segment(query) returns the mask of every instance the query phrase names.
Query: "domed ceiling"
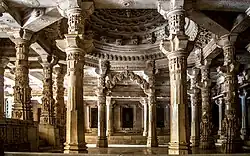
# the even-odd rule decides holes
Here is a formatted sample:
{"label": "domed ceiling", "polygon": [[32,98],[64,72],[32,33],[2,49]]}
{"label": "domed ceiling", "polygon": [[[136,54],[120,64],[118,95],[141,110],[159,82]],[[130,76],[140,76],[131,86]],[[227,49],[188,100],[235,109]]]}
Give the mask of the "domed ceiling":
{"label": "domed ceiling", "polygon": [[[154,9],[132,9],[128,10],[124,9],[99,9],[94,12],[86,22],[86,32],[92,32],[95,47],[95,51],[89,55],[95,57],[109,60],[120,61],[133,61],[140,60],[142,61],[150,59],[156,59],[165,58],[165,56],[159,49],[159,45],[161,40],[168,37],[168,23],[166,19]],[[198,31],[198,26],[192,21],[186,18],[186,32],[190,37],[191,41],[196,38]]]}

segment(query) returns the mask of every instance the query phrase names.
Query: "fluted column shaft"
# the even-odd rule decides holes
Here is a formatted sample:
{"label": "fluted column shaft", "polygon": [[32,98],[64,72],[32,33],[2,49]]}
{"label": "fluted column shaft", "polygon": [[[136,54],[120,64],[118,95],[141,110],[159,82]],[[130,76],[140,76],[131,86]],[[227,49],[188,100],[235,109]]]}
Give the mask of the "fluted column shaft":
{"label": "fluted column shaft", "polygon": [[199,109],[200,111],[199,104],[199,90],[197,86],[198,80],[199,69],[197,68],[193,68],[191,72],[187,75],[190,77],[191,84],[190,91],[191,109],[191,134],[190,138],[191,146],[193,146],[194,147],[199,145],[200,132],[199,115]]}
{"label": "fluted column shaft", "polygon": [[30,42],[27,40],[19,38],[14,40],[16,52],[16,58],[15,67],[16,65],[15,72],[15,79],[14,94],[14,102],[12,114],[12,118],[16,119],[25,120],[33,120],[32,108],[31,103],[31,89],[29,85],[29,71],[28,60],[29,48]]}
{"label": "fluted column shaft", "polygon": [[55,82],[55,107],[56,109],[55,113],[56,119],[56,124],[59,128],[60,142],[62,144],[64,143],[66,138],[66,109],[64,99],[64,89],[65,91],[64,84],[64,79],[66,72],[66,67],[62,66],[64,65],[59,65],[54,68],[54,71],[56,75]]}
{"label": "fluted column shaft", "polygon": [[5,117],[5,107],[4,92],[4,74],[5,68],[9,61],[8,58],[6,58],[2,57],[1,59],[0,57],[0,119],[6,118]]}
{"label": "fluted column shaft", "polygon": [[224,71],[225,82],[224,80],[225,88],[225,94],[224,98],[225,102],[225,116],[223,122],[223,133],[224,137],[222,145],[223,151],[225,153],[229,153],[238,152],[236,151],[240,149],[240,138],[239,117],[239,113],[240,115],[239,107],[237,103],[237,97],[238,99],[237,92],[237,81],[236,76],[237,64],[235,60],[235,50],[233,44],[236,40],[236,36],[226,35],[221,37],[221,40],[219,44],[221,44],[223,50],[224,58],[224,64],[222,68],[221,66],[223,73]]}
{"label": "fluted column shaft", "polygon": [[83,22],[82,9],[78,7],[69,8],[67,12],[68,16],[68,34],[65,35],[65,39],[67,46],[65,50],[67,57],[66,59],[67,63],[67,67],[68,85],[67,90],[68,98],[67,102],[66,127],[66,140],[64,149],[64,153],[73,153],[86,152],[87,150],[85,141],[84,124],[84,114],[83,91],[83,81],[84,59],[85,51],[79,45],[83,42],[79,37],[83,34],[83,27],[84,23]]}
{"label": "fluted column shaft", "polygon": [[246,140],[248,139],[247,128],[247,108],[246,104],[247,92],[244,88],[243,90],[243,92],[240,96],[239,94],[239,97],[241,101],[241,108],[242,114],[241,118],[242,116],[241,123],[241,138],[242,140]]}
{"label": "fluted column shaft", "polygon": [[113,117],[113,107],[111,99],[112,100],[110,97],[106,99],[107,113],[107,130],[106,134],[107,136],[111,136],[113,133],[113,122],[114,124]]}
{"label": "fluted column shaft", "polygon": [[209,67],[211,62],[211,60],[204,60],[204,64],[200,67],[201,71],[201,83],[199,86],[199,87],[201,90],[202,105],[201,120],[200,127],[201,131],[200,142],[200,148],[205,149],[207,149],[215,147],[212,136],[212,127],[213,129],[211,112],[210,93],[211,84],[210,75],[210,71]]}

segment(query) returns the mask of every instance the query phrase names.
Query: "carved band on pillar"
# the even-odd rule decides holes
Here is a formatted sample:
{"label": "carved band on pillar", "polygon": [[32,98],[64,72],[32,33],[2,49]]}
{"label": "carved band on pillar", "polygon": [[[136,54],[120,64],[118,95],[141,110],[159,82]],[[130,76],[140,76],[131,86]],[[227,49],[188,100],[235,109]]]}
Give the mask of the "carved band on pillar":
{"label": "carved band on pillar", "polygon": [[211,63],[211,60],[209,59],[205,59],[203,65],[200,67],[201,71],[201,83],[196,87],[199,87],[201,90],[202,105],[201,118],[200,128],[201,132],[200,141],[200,148],[205,149],[207,149],[215,147],[212,136],[212,130],[213,126],[212,121],[210,94],[211,84],[210,76],[210,71],[209,67]]}
{"label": "carved band on pillar", "polygon": [[66,66],[65,66],[61,64],[54,67],[54,73],[56,74],[55,81],[55,110],[56,108],[55,114],[56,124],[58,127],[59,128],[60,142],[62,144],[64,143],[66,138],[65,139],[66,133],[66,108],[64,100],[64,89],[65,91],[64,84],[64,79],[66,72]]}
{"label": "carved band on pillar", "polygon": [[188,75],[190,79],[190,92],[189,92],[191,104],[191,134],[190,138],[191,146],[193,146],[194,147],[199,145],[200,134],[199,117],[200,116],[199,112],[200,108],[199,103],[199,90],[197,86],[199,74],[199,69],[195,67],[194,67],[190,73],[188,73]]}
{"label": "carved band on pillar", "polygon": [[12,114],[12,118],[16,119],[27,120],[33,120],[32,108],[31,103],[31,89],[29,85],[29,68],[28,61],[29,47],[31,42],[30,41],[32,34],[32,33],[26,30],[21,29],[13,33],[14,37],[10,39],[15,43],[16,54],[16,58],[15,67],[16,65],[15,72],[15,78],[14,95],[14,102]]}
{"label": "carved band on pillar", "polygon": [[5,68],[9,61],[9,59],[4,57],[1,57],[0,60],[0,119],[1,119],[5,118],[5,114],[4,109],[5,111],[4,106],[5,108],[4,92],[4,74]]}
{"label": "carved band on pillar", "polygon": [[189,145],[189,135],[188,128],[189,130],[188,115],[187,92],[186,84],[187,80],[187,76],[186,72],[187,68],[187,59],[188,53],[187,49],[188,45],[188,38],[185,34],[184,29],[185,19],[184,10],[175,8],[172,10],[167,12],[167,17],[169,24],[169,33],[170,31],[169,41],[163,40],[160,46],[161,51],[166,54],[169,62],[170,82],[171,87],[170,92],[170,135],[169,154],[184,154],[188,153]]}
{"label": "carved band on pillar", "polygon": [[222,148],[224,153],[230,153],[234,152],[239,151],[240,147],[240,134],[239,117],[238,119],[239,114],[239,110],[237,91],[236,86],[237,88],[237,80],[236,73],[238,66],[238,65],[235,59],[235,55],[234,42],[236,41],[237,35],[232,34],[230,35],[226,35],[222,36],[218,44],[222,47],[224,56],[224,65],[220,68],[221,70],[224,74],[225,80],[224,85],[225,83],[225,90],[224,94],[225,106],[225,116],[223,121],[222,130],[224,138],[222,144]]}
{"label": "carved band on pillar", "polygon": [[148,128],[147,147],[158,147],[158,142],[156,128],[156,103],[155,86],[155,61],[153,60],[147,62],[147,70],[145,73],[148,75],[149,89],[146,90],[146,94],[148,95]]}
{"label": "carved band on pillar", "polygon": [[108,147],[108,145],[106,133],[106,93],[105,80],[107,73],[109,69],[109,63],[110,62],[106,61],[99,60],[99,71],[98,82],[98,86],[96,92],[98,100],[97,102],[98,104],[98,135],[96,147]]}
{"label": "carved band on pillar", "polygon": [[55,101],[53,97],[53,85],[52,74],[53,66],[57,63],[58,59],[50,55],[45,55],[40,57],[40,61],[42,66],[43,66],[43,90],[42,95],[43,93],[42,102],[42,106],[40,120],[40,124],[47,124],[54,125],[55,123]]}

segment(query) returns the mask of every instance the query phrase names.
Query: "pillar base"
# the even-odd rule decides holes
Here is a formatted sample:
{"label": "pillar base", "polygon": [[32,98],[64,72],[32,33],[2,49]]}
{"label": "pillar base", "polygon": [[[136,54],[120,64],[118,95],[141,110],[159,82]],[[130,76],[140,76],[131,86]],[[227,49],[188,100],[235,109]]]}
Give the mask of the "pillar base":
{"label": "pillar base", "polygon": [[205,141],[200,141],[199,146],[199,148],[204,149],[210,149],[215,148],[215,145],[213,141],[212,140],[209,140]]}
{"label": "pillar base", "polygon": [[191,153],[188,142],[187,144],[173,143],[169,143],[169,147],[168,152],[169,155],[185,155]]}
{"label": "pillar base", "polygon": [[75,154],[80,153],[88,153],[86,145],[86,143],[78,144],[67,144],[66,142],[64,149],[64,153],[77,153]]}
{"label": "pillar base", "polygon": [[108,144],[107,137],[99,137],[98,135],[97,144],[96,142],[96,147],[105,148],[109,147],[108,146]]}
{"label": "pillar base", "polygon": [[39,137],[44,140],[46,140],[49,144],[51,146],[54,148],[58,148],[60,146],[59,133],[59,129],[56,127],[52,125],[48,124],[39,124]]}
{"label": "pillar base", "polygon": [[198,137],[191,137],[190,142],[191,144],[190,145],[191,147],[195,147],[199,146],[199,141],[200,141]]}
{"label": "pillar base", "polygon": [[148,134],[148,132],[143,132],[143,136],[147,136]]}
{"label": "pillar base", "polygon": [[158,141],[157,137],[155,138],[148,137],[147,140],[147,147],[158,147]]}
{"label": "pillar base", "polygon": [[237,140],[229,141],[224,140],[223,139],[221,148],[223,153],[234,153],[238,152],[237,153],[242,151],[242,144],[241,140]]}
{"label": "pillar base", "polygon": [[106,131],[106,135],[108,136],[112,136],[113,135],[113,131]]}

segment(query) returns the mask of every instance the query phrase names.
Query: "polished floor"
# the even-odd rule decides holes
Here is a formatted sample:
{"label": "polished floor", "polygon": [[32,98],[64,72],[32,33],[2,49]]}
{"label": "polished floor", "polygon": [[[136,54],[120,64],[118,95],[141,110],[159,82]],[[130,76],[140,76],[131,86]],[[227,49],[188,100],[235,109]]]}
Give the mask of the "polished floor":
{"label": "polished floor", "polygon": [[[5,156],[29,156],[35,155],[33,156],[38,156],[65,155],[89,155],[93,156],[98,155],[105,155],[120,156],[124,156],[137,155],[135,156],[142,155],[168,155],[168,151],[167,147],[149,148],[148,148],[144,146],[140,146],[122,145],[122,148],[120,144],[119,146],[113,145],[112,147],[106,148],[98,148],[89,146],[88,151],[88,153],[83,154],[64,154],[59,152],[61,151],[53,151],[46,153],[34,153],[28,152],[24,153],[18,152],[5,152]],[[205,150],[196,149],[192,149],[189,155],[206,155],[210,156],[215,155],[224,155],[226,154],[220,154],[220,152],[218,149],[210,150],[205,151]],[[250,153],[237,153],[235,154],[228,154],[226,155],[231,155],[240,156],[250,155]]]}

